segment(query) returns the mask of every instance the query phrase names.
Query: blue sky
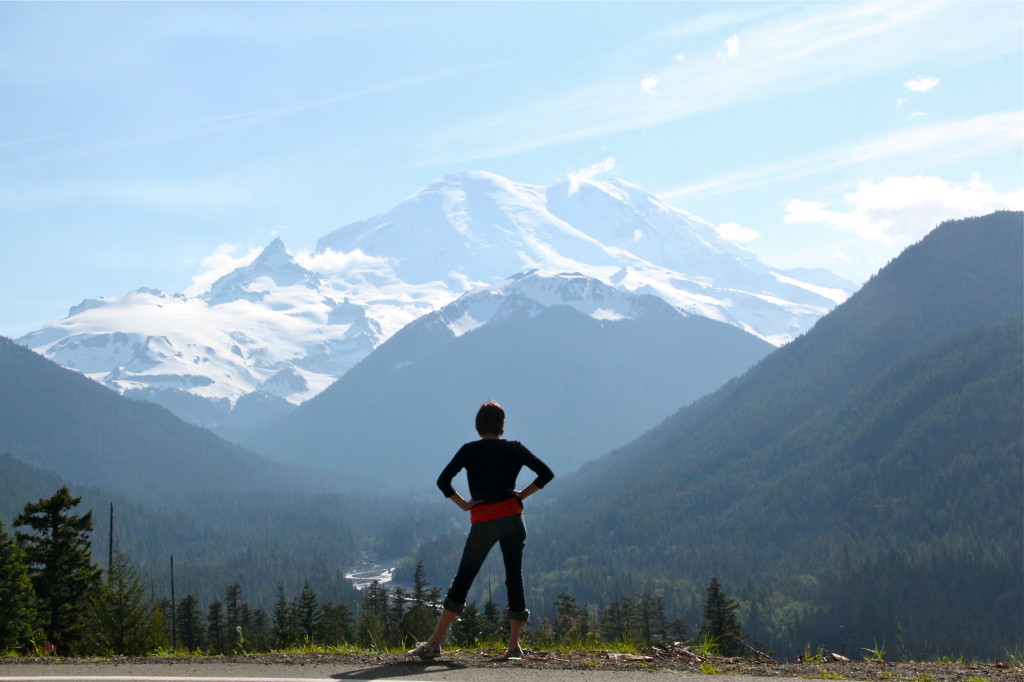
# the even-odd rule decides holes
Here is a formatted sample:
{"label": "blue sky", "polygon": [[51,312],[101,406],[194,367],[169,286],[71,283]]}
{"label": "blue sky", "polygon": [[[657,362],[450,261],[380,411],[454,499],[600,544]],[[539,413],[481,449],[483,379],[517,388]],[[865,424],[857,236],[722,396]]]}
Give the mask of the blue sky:
{"label": "blue sky", "polygon": [[0,335],[20,336],[58,318],[84,297],[117,296],[143,286],[188,293],[280,236],[292,252],[311,251],[317,238],[342,225],[383,212],[428,182],[449,173],[482,169],[530,184],[553,184],[573,176],[620,177],[714,223],[775,266],[823,266],[861,282],[943,219],[1024,206],[1024,2],[886,2],[647,2],[0,3],[0,228],[5,255],[0,275]]}

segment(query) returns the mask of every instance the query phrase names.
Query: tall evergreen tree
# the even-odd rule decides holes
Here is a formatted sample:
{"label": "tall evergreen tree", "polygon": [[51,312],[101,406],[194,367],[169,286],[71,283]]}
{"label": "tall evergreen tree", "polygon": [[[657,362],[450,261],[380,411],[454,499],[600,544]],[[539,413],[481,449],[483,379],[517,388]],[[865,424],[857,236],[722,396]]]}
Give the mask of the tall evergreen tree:
{"label": "tall evergreen tree", "polygon": [[504,638],[505,631],[508,627],[507,622],[501,618],[501,610],[495,602],[489,597],[485,603],[482,613],[483,619],[482,628],[483,626],[482,636],[483,640],[498,639]]}
{"label": "tall evergreen tree", "polygon": [[555,602],[556,614],[554,628],[555,637],[562,640],[576,640],[583,639],[589,631],[589,617],[585,608],[578,606],[575,597],[567,593],[561,593]]}
{"label": "tall evergreen tree", "polygon": [[301,593],[295,602],[294,609],[296,623],[300,636],[305,642],[310,643],[314,641],[321,615],[317,596],[309,583],[305,582]]}
{"label": "tall evergreen tree", "polygon": [[166,635],[162,611],[150,596],[146,595],[147,590],[127,556],[116,550],[106,580],[100,586],[90,612],[87,641],[91,650],[118,655],[140,655],[148,653],[165,643]]}
{"label": "tall evergreen tree", "polygon": [[328,646],[336,646],[352,642],[354,638],[354,622],[351,610],[345,604],[335,604],[326,600],[321,607],[321,616],[319,627],[318,641]]}
{"label": "tall evergreen tree", "polygon": [[428,598],[429,585],[426,580],[424,566],[422,561],[418,561],[414,571],[414,584],[412,596],[413,603],[418,606],[424,605]]}
{"label": "tall evergreen tree", "polygon": [[241,609],[243,605],[241,596],[242,590],[239,583],[235,582],[227,588],[224,602],[226,611],[226,627],[229,632],[235,632],[237,627],[242,626],[241,617]]}
{"label": "tall evergreen tree", "polygon": [[744,652],[743,642],[746,636],[735,612],[738,607],[738,603],[726,595],[716,575],[709,582],[706,592],[706,596],[703,605],[703,614],[701,632],[714,638],[722,654],[729,656],[740,654]]}
{"label": "tall evergreen tree", "polygon": [[208,649],[216,653],[227,653],[228,647],[228,641],[225,622],[223,604],[220,600],[216,600],[209,605],[207,619],[208,641]]}
{"label": "tall evergreen tree", "polygon": [[36,620],[35,596],[26,566],[24,553],[7,533],[0,520],[0,653],[26,642],[31,638],[34,624]]}
{"label": "tall evergreen tree", "polygon": [[367,647],[382,648],[387,645],[386,634],[389,620],[387,590],[375,579],[365,590],[365,595],[357,629],[357,637],[360,644]]}
{"label": "tall evergreen tree", "polygon": [[452,639],[457,644],[467,646],[475,645],[482,640],[485,627],[485,619],[478,609],[475,602],[468,602],[452,628]]}
{"label": "tall evergreen tree", "polygon": [[72,497],[67,487],[61,487],[53,497],[26,504],[23,512],[15,518],[14,526],[30,528],[30,532],[16,531],[16,539],[25,554],[26,563],[37,600],[37,606],[45,635],[60,653],[74,653],[82,638],[86,622],[88,603],[100,585],[101,570],[91,560],[89,534],[92,529],[92,511],[80,516],[69,513],[80,503],[81,499]]}
{"label": "tall evergreen tree", "polygon": [[664,639],[668,626],[665,614],[664,601],[659,597],[644,592],[638,598],[636,611],[639,634],[642,642],[649,645],[656,641]]}
{"label": "tall evergreen tree", "polygon": [[205,629],[202,617],[201,606],[197,595],[190,593],[181,599],[178,605],[176,613],[177,623],[175,624],[179,644],[189,651],[201,650],[205,645]]}
{"label": "tall evergreen tree", "polygon": [[296,641],[292,625],[292,612],[289,606],[283,582],[279,582],[277,588],[277,592],[274,604],[273,615],[273,637],[275,646],[280,647],[286,647]]}
{"label": "tall evergreen tree", "polygon": [[600,625],[602,637],[612,641],[632,641],[634,637],[633,626],[633,603],[628,597],[622,597],[603,609],[600,616]]}

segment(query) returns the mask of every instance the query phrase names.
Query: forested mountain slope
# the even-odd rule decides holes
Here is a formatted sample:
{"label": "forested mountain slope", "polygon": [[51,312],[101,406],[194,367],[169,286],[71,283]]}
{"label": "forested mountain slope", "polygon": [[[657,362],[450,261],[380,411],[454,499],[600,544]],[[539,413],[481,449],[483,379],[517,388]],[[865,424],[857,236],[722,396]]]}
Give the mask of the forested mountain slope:
{"label": "forested mountain slope", "polygon": [[[920,649],[943,644],[973,655],[996,655],[1024,634],[1021,618],[1022,399],[1021,314],[1024,309],[1024,213],[998,213],[980,218],[944,223],[877,274],[858,292],[804,335],[770,355],[743,376],[680,412],[637,440],[553,484],[531,506],[534,543],[526,558],[537,596],[546,601],[562,590],[595,604],[617,599],[622,585],[667,585],[668,590],[704,585],[713,574],[739,588],[752,633],[781,649],[812,643],[871,647],[873,638]],[[423,548],[421,556],[436,556],[437,546]]]}
{"label": "forested mountain slope", "polygon": [[0,337],[0,451],[78,482],[90,484],[133,495],[151,497],[177,493],[209,493],[226,489],[236,492],[245,491],[294,489],[311,484],[313,479],[226,442],[205,429],[186,424],[165,409],[148,403],[129,400],[73,371],[67,370],[6,338]]}
{"label": "forested mountain slope", "polygon": [[[495,398],[509,411],[508,437],[522,441],[558,471],[566,472],[645,431],[681,406],[709,393],[763,358],[773,346],[733,326],[680,312],[656,296],[627,294],[582,275],[541,276],[535,273],[509,279],[505,286],[467,296],[408,325],[322,393],[245,443],[257,452],[282,461],[357,474],[381,487],[404,488],[434,495],[432,480],[462,442],[477,438],[472,419],[481,402]],[[477,326],[465,332],[468,320]]]}

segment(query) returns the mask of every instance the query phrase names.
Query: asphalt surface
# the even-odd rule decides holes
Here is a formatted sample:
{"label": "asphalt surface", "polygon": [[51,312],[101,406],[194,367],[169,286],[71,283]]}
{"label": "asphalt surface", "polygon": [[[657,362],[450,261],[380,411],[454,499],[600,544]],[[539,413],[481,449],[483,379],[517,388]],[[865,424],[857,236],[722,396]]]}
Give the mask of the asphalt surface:
{"label": "asphalt surface", "polygon": [[[11,663],[0,666],[0,682],[116,682],[131,680],[142,682],[180,682],[184,680],[198,680],[202,682],[296,682],[348,680],[356,682],[362,680],[398,679],[407,682],[434,682],[444,680],[494,682],[512,680],[519,682],[607,682],[651,681],[668,677],[681,682],[688,680],[707,682],[708,675],[668,671],[628,670],[570,670],[517,666],[513,661],[497,667],[477,667],[439,660],[434,662],[386,663],[378,665],[363,663],[287,664],[253,664],[232,662],[216,663],[164,663],[70,662],[55,664],[27,664]],[[784,682],[788,680],[806,682],[797,678],[744,676],[743,682]]]}

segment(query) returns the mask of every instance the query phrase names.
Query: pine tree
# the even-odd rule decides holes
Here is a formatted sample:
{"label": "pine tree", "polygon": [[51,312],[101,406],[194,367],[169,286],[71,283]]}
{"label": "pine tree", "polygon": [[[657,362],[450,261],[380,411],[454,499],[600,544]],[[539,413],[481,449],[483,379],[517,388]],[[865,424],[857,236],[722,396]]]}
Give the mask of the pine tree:
{"label": "pine tree", "polygon": [[293,633],[292,620],[293,622],[292,613],[288,603],[283,583],[279,582],[277,588],[277,594],[275,600],[273,614],[273,634],[274,644],[278,647],[284,648],[296,641]]}
{"label": "pine tree", "polygon": [[226,628],[229,633],[235,632],[237,627],[242,626],[241,615],[241,609],[243,605],[241,597],[242,591],[240,584],[237,581],[227,588],[224,602],[226,611]]}
{"label": "pine tree", "polygon": [[300,636],[305,642],[310,643],[314,641],[315,636],[321,616],[317,596],[307,581],[300,595],[295,602],[294,609],[296,623]]}
{"label": "pine tree", "polygon": [[399,586],[393,589],[390,594],[389,621],[392,627],[386,635],[389,644],[394,644],[405,643],[406,639],[404,627],[404,618],[410,606],[411,599],[407,591],[403,587]]}
{"label": "pine tree", "polygon": [[602,637],[608,640],[628,642],[635,640],[634,626],[634,614],[632,601],[627,597],[623,597],[610,604],[601,612],[600,625]]}
{"label": "pine tree", "polygon": [[428,602],[431,596],[431,591],[425,579],[422,562],[418,562],[414,576],[414,586],[411,596],[403,587],[396,587],[392,592],[390,617],[391,631],[388,635],[389,643],[409,647],[413,646],[418,642],[426,640],[432,632],[436,621],[436,614]]}
{"label": "pine tree", "polygon": [[388,623],[387,590],[375,579],[366,589],[362,608],[357,629],[357,637],[361,646],[376,648],[382,648],[386,646],[386,635]]}
{"label": "pine tree", "polygon": [[319,627],[318,640],[328,646],[336,646],[352,642],[354,638],[354,623],[351,610],[345,604],[334,604],[328,601],[321,606],[321,617]]}
{"label": "pine tree", "polygon": [[26,567],[24,554],[4,529],[2,521],[0,521],[0,653],[14,648],[20,644],[26,643],[32,636],[33,628],[36,618],[35,597],[28,571]]}
{"label": "pine tree", "polygon": [[701,633],[713,637],[722,654],[728,656],[738,655],[744,652],[743,643],[746,637],[735,613],[739,603],[727,597],[715,575],[708,584],[703,610]]}
{"label": "pine tree", "polygon": [[25,561],[37,599],[37,608],[46,638],[62,653],[74,653],[82,637],[86,623],[88,605],[100,584],[101,571],[91,560],[89,533],[92,529],[92,512],[79,516],[70,513],[80,502],[82,498],[72,498],[67,487],[61,487],[53,497],[26,504],[23,512],[14,519],[15,527],[28,527],[32,532],[16,532],[17,541],[25,555]]}
{"label": "pine tree", "polygon": [[227,635],[222,602],[217,600],[209,604],[207,620],[208,640],[208,646],[210,651],[222,654],[227,653]]}
{"label": "pine tree", "polygon": [[203,622],[200,602],[197,595],[190,593],[181,599],[176,610],[177,622],[175,626],[177,630],[179,644],[189,651],[194,651],[203,648],[206,643],[205,628]]}
{"label": "pine tree", "polygon": [[418,606],[424,605],[427,599],[429,586],[425,578],[425,572],[423,562],[418,561],[414,573],[414,586],[412,595],[413,603]]}
{"label": "pine tree", "polygon": [[589,618],[586,610],[578,606],[575,597],[567,593],[561,593],[555,602],[556,612],[554,627],[554,636],[558,639],[564,641],[582,640],[587,634],[589,629]]}
{"label": "pine tree", "polygon": [[637,623],[641,641],[648,645],[665,638],[667,626],[663,599],[644,592],[638,598],[636,611],[637,615]]}
{"label": "pine tree", "polygon": [[116,550],[105,582],[101,584],[90,611],[87,639],[91,650],[116,655],[144,655],[165,643],[166,637],[163,615],[157,604],[146,594],[147,590],[126,555]]}
{"label": "pine tree", "polygon": [[482,640],[485,627],[485,620],[483,616],[478,610],[475,602],[468,602],[452,628],[452,639],[457,644],[467,646],[475,645]]}
{"label": "pine tree", "polygon": [[506,621],[501,618],[501,611],[497,604],[490,599],[484,604],[483,612],[482,637],[484,641],[495,639],[503,639],[508,626]]}

